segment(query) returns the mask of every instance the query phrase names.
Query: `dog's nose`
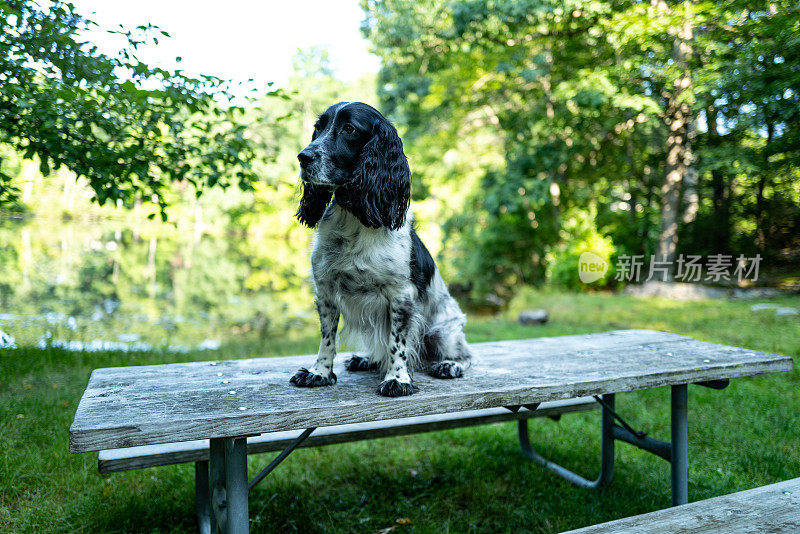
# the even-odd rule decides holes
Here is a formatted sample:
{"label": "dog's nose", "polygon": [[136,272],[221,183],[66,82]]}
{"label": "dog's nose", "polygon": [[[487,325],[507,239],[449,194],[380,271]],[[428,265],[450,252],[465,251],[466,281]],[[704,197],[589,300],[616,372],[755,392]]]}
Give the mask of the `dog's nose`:
{"label": "dog's nose", "polygon": [[298,159],[300,163],[301,167],[305,167],[311,163],[313,159],[314,155],[312,151],[306,148],[297,155]]}

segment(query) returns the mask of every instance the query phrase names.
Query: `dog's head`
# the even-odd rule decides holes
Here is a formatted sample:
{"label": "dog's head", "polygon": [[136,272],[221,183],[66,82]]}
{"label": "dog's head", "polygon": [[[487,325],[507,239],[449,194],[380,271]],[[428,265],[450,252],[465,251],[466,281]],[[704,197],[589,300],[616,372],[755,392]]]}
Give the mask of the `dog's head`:
{"label": "dog's head", "polygon": [[299,220],[310,227],[315,227],[334,194],[337,203],[357,217],[363,225],[373,228],[386,227],[394,230],[403,226],[410,199],[411,176],[400,138],[391,123],[372,107],[358,102],[333,104],[320,116],[315,125],[311,143],[299,153],[303,194],[297,214]]}

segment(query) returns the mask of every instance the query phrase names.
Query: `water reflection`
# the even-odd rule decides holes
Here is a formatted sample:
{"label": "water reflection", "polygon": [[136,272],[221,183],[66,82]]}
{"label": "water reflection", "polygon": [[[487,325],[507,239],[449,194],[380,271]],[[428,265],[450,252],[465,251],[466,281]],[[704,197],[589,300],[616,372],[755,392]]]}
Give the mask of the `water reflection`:
{"label": "water reflection", "polygon": [[143,350],[154,348],[185,350],[190,348],[217,349],[222,339],[240,336],[264,339],[307,324],[313,319],[308,273],[308,235],[289,222],[285,214],[226,211],[203,212],[197,204],[191,212],[177,217],[170,224],[148,219],[141,213],[129,213],[117,218],[92,216],[80,217],[0,214],[0,347],[19,345],[57,345],[76,350]]}

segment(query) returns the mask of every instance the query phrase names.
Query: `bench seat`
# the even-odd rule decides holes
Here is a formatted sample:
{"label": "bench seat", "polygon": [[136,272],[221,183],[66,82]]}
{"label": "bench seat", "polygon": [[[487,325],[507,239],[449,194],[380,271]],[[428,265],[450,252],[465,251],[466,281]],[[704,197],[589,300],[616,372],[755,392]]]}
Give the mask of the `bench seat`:
{"label": "bench seat", "polygon": [[668,533],[689,532],[723,532],[727,534],[759,534],[769,532],[781,533],[800,532],[800,477],[787,481],[727,495],[720,496],[675,507],[595,525],[571,531],[567,534],[592,534],[662,532]]}
{"label": "bench seat", "polygon": [[[565,413],[591,410],[599,407],[592,397],[581,397],[573,399],[545,402],[534,412],[522,407],[515,413],[505,408],[492,408],[426,416],[421,416],[373,422],[338,425],[316,429],[299,447],[311,447],[385,437],[404,435],[455,428],[539,417],[557,417]],[[105,473],[190,462],[205,461],[209,459],[209,440],[196,440],[184,442],[113,449],[100,451],[98,464],[100,473]],[[247,441],[247,453],[252,454],[284,450],[302,431],[280,431],[249,437]]]}

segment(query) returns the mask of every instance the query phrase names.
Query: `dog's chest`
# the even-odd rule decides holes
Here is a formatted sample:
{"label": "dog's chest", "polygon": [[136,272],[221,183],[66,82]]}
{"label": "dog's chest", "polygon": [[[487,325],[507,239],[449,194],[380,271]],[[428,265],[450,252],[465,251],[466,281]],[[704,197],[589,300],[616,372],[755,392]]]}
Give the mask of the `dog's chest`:
{"label": "dog's chest", "polygon": [[334,221],[330,221],[320,227],[312,256],[312,269],[316,282],[342,296],[367,293],[381,293],[392,292],[409,277],[409,261],[410,249],[396,232],[390,232],[383,229],[370,229],[362,226],[354,228],[349,225],[336,225]]}

